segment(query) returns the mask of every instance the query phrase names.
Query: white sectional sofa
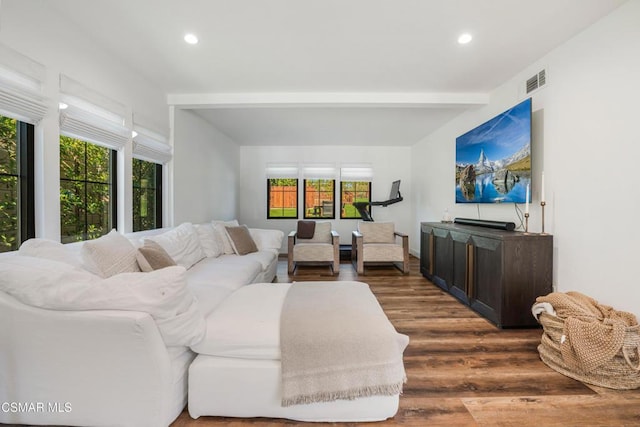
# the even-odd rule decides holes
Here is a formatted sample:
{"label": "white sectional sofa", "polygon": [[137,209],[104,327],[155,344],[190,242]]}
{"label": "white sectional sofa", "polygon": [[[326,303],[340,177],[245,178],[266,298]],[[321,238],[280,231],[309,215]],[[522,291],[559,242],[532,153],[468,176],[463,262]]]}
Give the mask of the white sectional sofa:
{"label": "white sectional sofa", "polygon": [[[0,424],[43,424],[109,426],[167,426],[179,415],[187,403],[188,369],[195,356],[188,346],[204,337],[204,317],[238,288],[253,283],[273,281],[276,273],[278,253],[284,236],[281,231],[249,229],[258,251],[243,255],[231,254],[219,237],[220,223],[196,226],[200,255],[185,254],[193,260],[205,255],[187,268],[172,267],[150,273],[123,273],[103,279],[82,269],[83,242],[65,245],[43,240],[25,250],[0,255],[0,406]],[[176,244],[176,230],[186,228],[182,225],[173,229],[163,229],[126,235],[136,248],[142,246],[145,239],[158,239],[171,234]],[[171,256],[171,243],[169,238],[167,251]]]}
{"label": "white sectional sofa", "polygon": [[[306,421],[378,421],[396,414],[405,376],[402,354],[410,338],[395,331],[367,284],[359,282],[320,282],[272,283],[284,234],[280,231],[254,229],[218,222],[121,235],[114,231],[99,239],[66,245],[41,239],[26,241],[16,253],[0,254],[0,423],[15,424],[90,426],[167,426],[177,418],[188,402],[190,416],[272,417]],[[318,370],[316,360],[326,361]]]}

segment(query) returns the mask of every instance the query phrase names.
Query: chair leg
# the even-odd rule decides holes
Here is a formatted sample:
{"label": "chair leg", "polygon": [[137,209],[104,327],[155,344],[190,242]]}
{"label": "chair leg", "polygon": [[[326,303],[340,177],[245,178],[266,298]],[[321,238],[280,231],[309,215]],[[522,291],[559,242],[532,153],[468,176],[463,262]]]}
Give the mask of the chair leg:
{"label": "chair leg", "polygon": [[340,265],[340,257],[339,236],[336,234],[332,234],[333,257],[332,267],[332,271],[334,275],[338,274],[339,273]]}
{"label": "chair leg", "polygon": [[293,251],[295,243],[295,238],[293,232],[288,236],[288,272],[289,274],[293,273],[293,272],[295,268],[295,264],[293,258]]}
{"label": "chair leg", "polygon": [[291,274],[294,272],[296,266],[294,261],[292,251],[290,251],[288,255],[288,273]]}
{"label": "chair leg", "polygon": [[358,255],[359,255],[356,262],[356,270],[357,274],[362,275],[364,275],[364,262],[361,251],[359,251]]}
{"label": "chair leg", "polygon": [[363,239],[361,234],[353,232],[352,237],[352,262],[356,269],[357,274],[364,275],[364,271],[363,248]]}
{"label": "chair leg", "polygon": [[402,272],[405,274],[409,273],[409,258],[410,260],[409,251],[408,236],[404,235],[402,238],[403,254],[403,265]]}

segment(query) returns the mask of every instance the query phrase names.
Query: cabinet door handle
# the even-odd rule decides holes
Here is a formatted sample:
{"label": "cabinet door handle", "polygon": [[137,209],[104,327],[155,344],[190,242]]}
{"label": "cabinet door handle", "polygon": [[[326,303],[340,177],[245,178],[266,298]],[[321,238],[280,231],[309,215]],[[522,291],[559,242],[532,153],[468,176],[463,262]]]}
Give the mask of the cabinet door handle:
{"label": "cabinet door handle", "polygon": [[429,236],[429,274],[433,276],[434,266],[435,256],[434,251],[435,247],[434,243],[434,237],[432,233],[430,233]]}
{"label": "cabinet door handle", "polygon": [[474,253],[475,253],[473,245],[468,243],[466,246],[466,269],[465,284],[467,296],[470,298],[474,298]]}

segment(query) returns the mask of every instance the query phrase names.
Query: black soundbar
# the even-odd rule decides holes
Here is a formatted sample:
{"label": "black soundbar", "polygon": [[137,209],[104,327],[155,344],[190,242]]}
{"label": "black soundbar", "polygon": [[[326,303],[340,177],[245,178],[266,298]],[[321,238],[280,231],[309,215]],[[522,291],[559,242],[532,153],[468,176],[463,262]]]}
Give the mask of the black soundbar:
{"label": "black soundbar", "polygon": [[466,225],[471,225],[484,227],[497,229],[509,231],[515,231],[515,223],[511,222],[485,220],[466,218],[455,218],[454,222],[459,224]]}

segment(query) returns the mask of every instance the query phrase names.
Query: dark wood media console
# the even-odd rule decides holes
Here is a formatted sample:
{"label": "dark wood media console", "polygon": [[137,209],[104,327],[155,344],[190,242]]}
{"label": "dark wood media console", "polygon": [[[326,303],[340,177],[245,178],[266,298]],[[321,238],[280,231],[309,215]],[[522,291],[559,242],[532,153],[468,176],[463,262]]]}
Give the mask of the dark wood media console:
{"label": "dark wood media console", "polygon": [[538,325],[531,313],[531,308],[537,297],[552,292],[553,239],[551,235],[532,234],[448,223],[436,223],[422,222],[421,227],[421,253],[420,266],[422,274],[427,278],[500,328],[525,327],[537,327]]}

